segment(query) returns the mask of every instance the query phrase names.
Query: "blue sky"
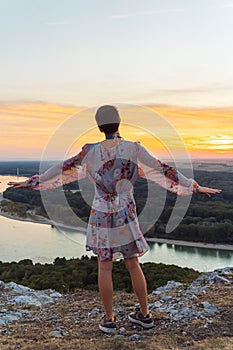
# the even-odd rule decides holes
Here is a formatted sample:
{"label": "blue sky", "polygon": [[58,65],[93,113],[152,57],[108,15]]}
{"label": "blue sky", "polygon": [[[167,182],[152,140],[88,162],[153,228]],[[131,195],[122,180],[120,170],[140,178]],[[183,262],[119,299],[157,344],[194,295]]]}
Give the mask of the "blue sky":
{"label": "blue sky", "polygon": [[0,0],[0,30],[1,48],[0,103],[40,101],[81,106],[91,106],[108,102],[168,104],[198,106],[233,106],[233,1],[229,0],[152,0],[39,0]]}

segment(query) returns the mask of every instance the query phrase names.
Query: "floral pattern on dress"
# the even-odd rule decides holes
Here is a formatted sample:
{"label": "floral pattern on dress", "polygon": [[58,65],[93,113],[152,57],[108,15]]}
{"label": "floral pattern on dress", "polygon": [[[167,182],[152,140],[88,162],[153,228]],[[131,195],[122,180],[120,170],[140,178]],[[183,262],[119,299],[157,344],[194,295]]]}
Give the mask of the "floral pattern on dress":
{"label": "floral pattern on dress", "polygon": [[109,260],[121,257],[126,258],[143,255],[149,248],[147,243],[140,229],[136,210],[136,206],[133,194],[133,187],[136,180],[139,177],[145,178],[174,193],[181,196],[187,196],[192,194],[195,190],[198,184],[194,179],[188,179],[173,167],[160,161],[152,155],[138,142],[134,142],[121,140],[117,146],[110,149],[104,148],[101,142],[85,145],[80,153],[73,157],[49,169],[38,177],[38,174],[26,181],[36,190],[43,190],[52,189],[74,181],[79,180],[87,176],[94,185],[95,189],[95,194],[87,227],[86,248],[99,256],[100,260]]}

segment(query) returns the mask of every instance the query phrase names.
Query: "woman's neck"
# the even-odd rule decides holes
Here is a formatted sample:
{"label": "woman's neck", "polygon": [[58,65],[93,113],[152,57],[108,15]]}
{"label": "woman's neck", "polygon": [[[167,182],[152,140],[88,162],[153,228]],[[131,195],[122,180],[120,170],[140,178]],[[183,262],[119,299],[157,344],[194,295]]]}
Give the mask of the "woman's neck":
{"label": "woman's neck", "polygon": [[117,145],[121,142],[122,138],[119,133],[120,132],[117,132],[113,134],[115,136],[110,138],[105,137],[107,138],[101,142],[104,146],[104,147],[109,148],[113,147]]}
{"label": "woman's neck", "polygon": [[105,139],[108,140],[113,140],[117,138],[121,138],[120,133],[119,135],[119,131],[118,131],[114,133],[105,134]]}

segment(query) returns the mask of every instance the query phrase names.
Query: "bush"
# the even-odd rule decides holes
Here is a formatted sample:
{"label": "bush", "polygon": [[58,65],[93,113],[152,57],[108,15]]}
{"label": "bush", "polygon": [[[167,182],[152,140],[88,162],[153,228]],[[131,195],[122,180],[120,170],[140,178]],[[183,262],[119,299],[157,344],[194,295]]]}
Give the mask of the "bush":
{"label": "bush", "polygon": [[[83,256],[79,259],[56,258],[53,264],[34,264],[28,259],[22,260],[18,263],[14,262],[10,263],[0,263],[0,280],[7,282],[13,281],[24,285],[34,289],[47,289],[51,288],[63,292],[68,292],[80,288],[90,290],[98,290],[97,277],[98,279],[98,265],[96,257],[91,257]],[[141,265],[146,277],[149,292],[158,287],[165,284],[170,280],[174,280],[187,283],[193,281],[200,273],[192,269],[178,267],[174,265],[170,265],[150,263],[145,263]],[[128,292],[133,292],[129,274],[122,261],[113,262],[113,277],[115,290],[122,290]]]}

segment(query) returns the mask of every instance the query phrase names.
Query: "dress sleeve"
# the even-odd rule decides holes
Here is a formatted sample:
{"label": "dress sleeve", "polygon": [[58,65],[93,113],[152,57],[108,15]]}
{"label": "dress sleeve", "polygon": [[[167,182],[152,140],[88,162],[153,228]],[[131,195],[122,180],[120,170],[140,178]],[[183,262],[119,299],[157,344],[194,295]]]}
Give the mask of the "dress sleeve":
{"label": "dress sleeve", "polygon": [[86,155],[90,149],[90,145],[86,143],[82,148],[81,152],[74,156],[50,168],[46,171],[40,175],[35,175],[28,179],[26,183],[31,185],[31,188],[35,190],[44,190],[53,189],[86,177]]}
{"label": "dress sleeve", "polygon": [[194,179],[186,177],[173,167],[169,165],[162,162],[153,156],[138,142],[136,142],[137,148],[137,154],[139,166],[139,176],[147,179],[152,181],[171,192],[181,196],[187,196],[198,191],[199,185]]}

